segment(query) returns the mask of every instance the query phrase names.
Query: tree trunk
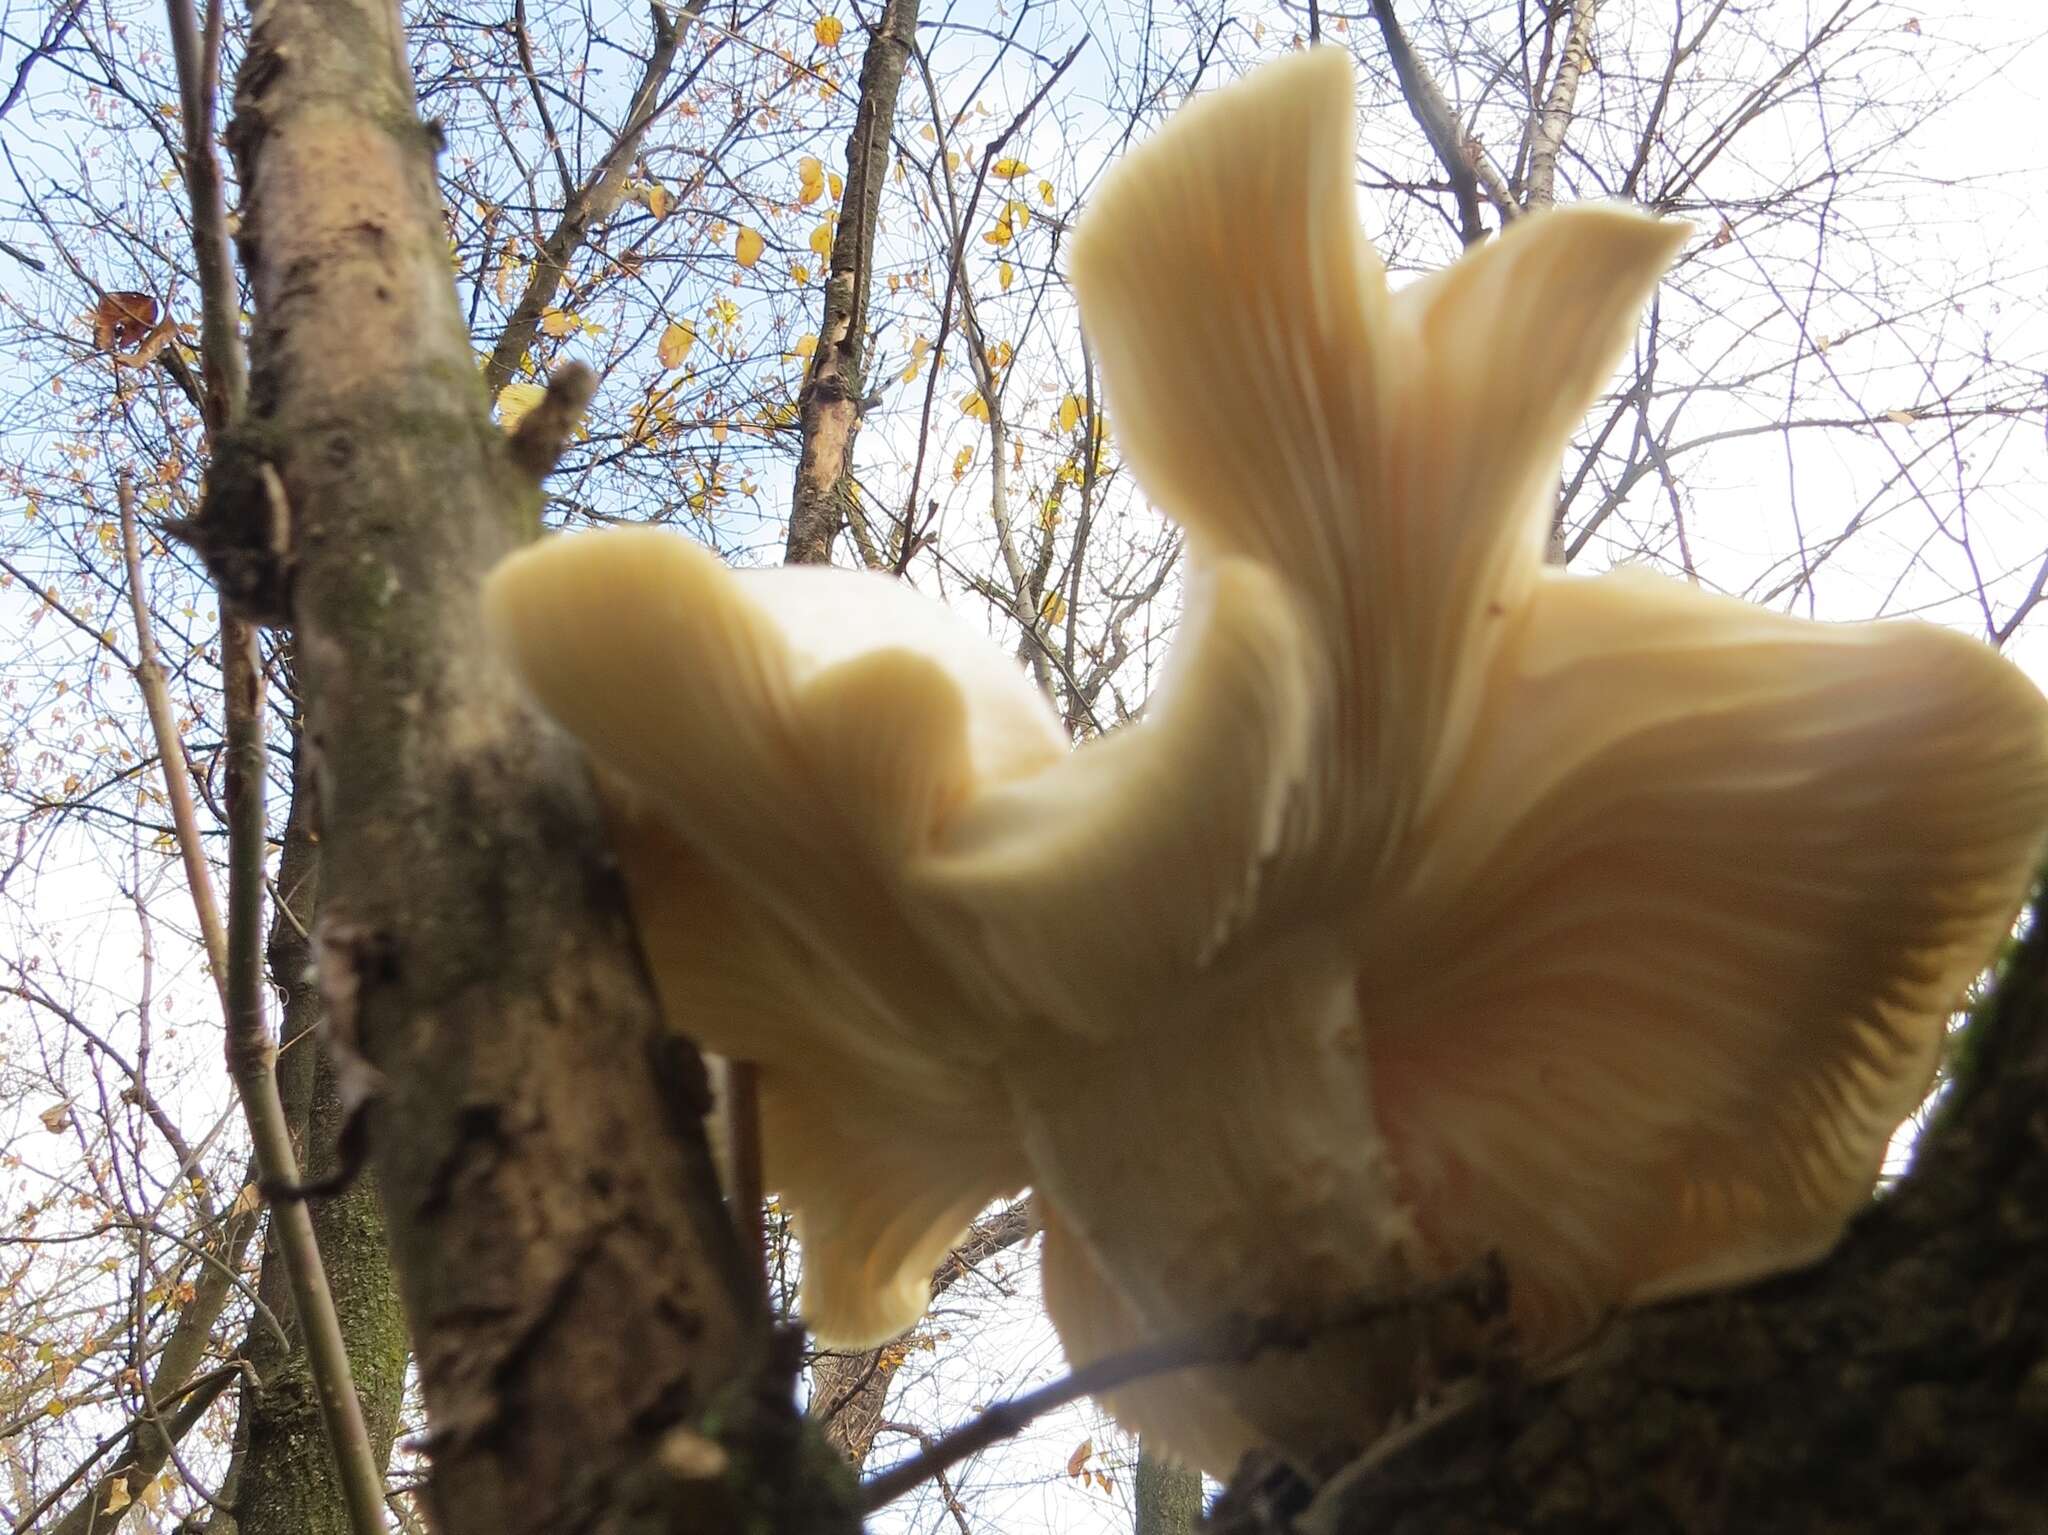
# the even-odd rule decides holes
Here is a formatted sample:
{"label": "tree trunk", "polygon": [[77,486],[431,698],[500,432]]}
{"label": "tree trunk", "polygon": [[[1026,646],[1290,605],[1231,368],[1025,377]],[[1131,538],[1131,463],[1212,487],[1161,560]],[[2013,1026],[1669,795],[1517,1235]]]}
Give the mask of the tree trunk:
{"label": "tree trunk", "polygon": [[1141,1446],[1135,1473],[1135,1535],[1194,1535],[1202,1512],[1203,1486],[1201,1474],[1192,1468],[1155,1458]]}
{"label": "tree trunk", "polygon": [[2048,926],[2037,906],[2030,935],[2007,964],[1998,991],[1962,1039],[1956,1074],[1906,1179],[1862,1216],[1830,1260],[1807,1271],[1618,1318],[1578,1371],[1550,1380],[1484,1384],[1476,1401],[1369,1464],[1361,1461],[1325,1486],[1305,1513],[1308,1495],[1276,1496],[1273,1477],[1240,1473],[1219,1509],[1219,1529],[1245,1535],[1292,1529],[1324,1535],[1435,1535],[1514,1530],[1523,1535],[1633,1535],[1646,1531],[1804,1535],[1955,1530],[2019,1534],[2048,1528],[2048,1150]]}
{"label": "tree trunk", "polygon": [[793,1407],[793,1351],[772,1333],[760,1281],[745,1266],[722,1210],[702,1127],[705,1077],[694,1052],[664,1027],[640,960],[581,754],[532,711],[479,637],[477,586],[485,571],[537,528],[539,490],[492,424],[450,279],[430,132],[417,120],[399,16],[388,0],[278,0],[260,9],[239,77],[233,145],[245,198],[242,244],[256,307],[249,425],[221,444],[204,520],[214,544],[281,569],[243,589],[288,591],[323,838],[317,962],[331,1034],[382,1078],[370,1123],[373,1159],[427,1400],[437,1522],[447,1532],[852,1530],[846,1491]]}
{"label": "tree trunk", "polygon": [[[242,1458],[234,1499],[239,1535],[351,1535],[348,1511],[324,1434],[307,1358],[300,1341],[279,1252],[267,1246],[259,1280],[259,1294],[289,1329],[286,1341],[264,1326],[253,1327],[245,1353],[260,1384],[244,1385],[237,1442]],[[267,948],[272,980],[283,996],[279,1088],[301,1150],[302,1175],[316,1182],[332,1171],[344,1117],[334,1069],[316,1035],[322,1004],[311,970],[310,934],[318,911],[318,846],[312,827],[313,793],[300,736],[295,736],[293,793],[278,875],[279,902]],[[336,1196],[316,1202],[312,1218],[379,1470],[387,1465],[397,1426],[409,1349],[372,1175],[357,1176]]]}
{"label": "tree trunk", "polygon": [[897,98],[918,19],[918,0],[885,0],[864,55],[855,123],[847,145],[847,166],[839,223],[833,239],[826,282],[823,319],[799,403],[801,445],[785,553],[786,563],[830,564],[832,544],[853,506],[852,454],[864,395],[865,333],[876,225],[891,145]]}

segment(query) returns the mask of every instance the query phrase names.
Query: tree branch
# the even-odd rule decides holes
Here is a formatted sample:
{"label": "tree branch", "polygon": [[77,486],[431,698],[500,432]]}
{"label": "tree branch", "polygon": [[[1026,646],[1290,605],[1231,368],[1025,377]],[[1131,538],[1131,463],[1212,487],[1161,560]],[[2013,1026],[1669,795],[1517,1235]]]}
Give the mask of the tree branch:
{"label": "tree branch", "polygon": [[[543,315],[559,292],[571,261],[588,239],[591,228],[611,216],[623,201],[628,172],[660,107],[660,91],[675,58],[685,24],[699,18],[708,0],[687,0],[679,19],[672,17],[660,0],[649,0],[655,42],[616,139],[581,187],[573,190],[555,227],[537,252],[532,274],[484,367],[485,385],[493,397],[511,380],[533,344]],[[522,21],[516,26],[523,59],[531,57]],[[558,143],[554,145],[559,169],[568,189],[568,170]]]}
{"label": "tree branch", "polygon": [[1559,58],[1557,72],[1545,100],[1531,141],[1525,203],[1529,212],[1554,205],[1556,169],[1582,74],[1591,62],[1591,38],[1600,0],[1572,0],[1571,18],[1565,45]]}
{"label": "tree branch", "polygon": [[137,639],[137,658],[133,670],[155,738],[178,844],[205,951],[218,995],[225,1005],[228,968],[228,941],[198,826],[191,783],[151,625],[139,550],[131,473],[123,469],[117,490],[123,554]]}
{"label": "tree branch", "polygon": [[1306,1348],[1326,1334],[1454,1306],[1483,1317],[1497,1314],[1504,1299],[1504,1273],[1493,1263],[1398,1297],[1363,1301],[1311,1318],[1232,1316],[1203,1333],[1145,1345],[1093,1361],[1056,1382],[989,1409],[978,1418],[938,1439],[929,1449],[874,1476],[862,1484],[862,1507],[873,1513],[957,1461],[1015,1435],[1039,1417],[1087,1396],[1100,1396],[1134,1381],[1193,1368],[1248,1363],[1265,1353]]}
{"label": "tree branch", "polygon": [[[1463,132],[1446,98],[1421,63],[1395,13],[1391,0],[1371,0],[1371,10],[1384,38],[1403,97],[1448,176],[1458,209],[1461,240],[1468,248],[1486,237],[1479,204],[1479,174],[1485,163],[1484,151]],[[1503,181],[1489,189],[1504,221],[1512,219],[1519,210]]]}

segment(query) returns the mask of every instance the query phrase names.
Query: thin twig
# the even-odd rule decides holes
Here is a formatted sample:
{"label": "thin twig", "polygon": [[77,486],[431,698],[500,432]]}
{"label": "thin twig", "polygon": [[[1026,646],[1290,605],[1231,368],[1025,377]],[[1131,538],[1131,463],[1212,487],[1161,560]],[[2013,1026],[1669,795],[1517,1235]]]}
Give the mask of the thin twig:
{"label": "thin twig", "polygon": [[141,563],[131,474],[124,468],[118,480],[119,518],[131,609],[136,629],[137,655],[134,672],[154,732],[178,844],[205,949],[218,994],[226,1001],[227,938],[199,831],[194,800],[182,742],[176,728],[164,673],[153,637]]}
{"label": "thin twig", "polygon": [[84,0],[73,0],[47,22],[41,41],[25,55],[18,67],[14,81],[0,102],[0,118],[4,118],[20,100],[25,91],[31,71],[36,63],[53,55],[84,11]]}
{"label": "thin twig", "polygon": [[[184,1403],[169,1430],[182,1436],[212,1404],[228,1383],[243,1371],[240,1363],[229,1363],[199,1375],[155,1404],[159,1412],[176,1402]],[[26,1535],[58,1501],[84,1478],[103,1456],[133,1434],[143,1421],[139,1415],[98,1442],[84,1459],[12,1527],[11,1535]],[[121,1470],[108,1473],[109,1479]],[[96,1486],[93,1496],[100,1496]]]}
{"label": "thin twig", "polygon": [[987,1410],[981,1416],[943,1436],[930,1447],[863,1482],[860,1507],[870,1514],[957,1462],[1014,1435],[1045,1414],[1087,1396],[1098,1396],[1140,1379],[1194,1368],[1248,1363],[1263,1353],[1300,1349],[1329,1333],[1363,1327],[1451,1302],[1483,1316],[1497,1314],[1505,1297],[1505,1273],[1496,1262],[1490,1262],[1402,1296],[1360,1302],[1314,1319],[1230,1317],[1208,1331],[1142,1346],[1090,1362],[1060,1380]]}
{"label": "thin twig", "polygon": [[209,0],[203,27],[194,14],[191,0],[165,0],[180,88],[186,187],[192,215],[192,237],[201,296],[200,334],[205,426],[215,440],[240,411],[246,389],[247,367],[240,336],[240,310],[226,217],[223,179],[214,138],[214,104],[218,89],[219,52],[223,25],[219,0]]}

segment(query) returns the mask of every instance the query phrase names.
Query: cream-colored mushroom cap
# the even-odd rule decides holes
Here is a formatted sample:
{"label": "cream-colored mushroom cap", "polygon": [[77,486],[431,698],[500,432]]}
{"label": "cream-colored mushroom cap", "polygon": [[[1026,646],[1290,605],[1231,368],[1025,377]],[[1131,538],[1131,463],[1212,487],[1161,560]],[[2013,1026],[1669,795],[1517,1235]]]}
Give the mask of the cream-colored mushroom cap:
{"label": "cream-colored mushroom cap", "polygon": [[[638,530],[548,540],[504,563],[485,592],[491,630],[543,708],[584,742],[601,772],[645,945],[674,1026],[761,1067],[768,1168],[804,1239],[804,1313],[824,1339],[871,1343],[917,1319],[934,1265],[986,1202],[1034,1184],[1047,1211],[1046,1297],[1076,1361],[1243,1313],[1313,1314],[1501,1256],[1521,1347],[1540,1359],[1569,1349],[1615,1307],[1800,1265],[1824,1253],[1869,1194],[1889,1137],[1928,1087],[1948,1016],[2011,922],[2048,829],[2048,705],[2027,678],[1980,643],[1919,623],[1833,626],[1794,619],[1639,572],[1573,578],[1542,563],[1564,444],[1607,380],[1687,228],[1615,207],[1528,216],[1445,271],[1392,292],[1354,213],[1352,72],[1340,53],[1309,51],[1191,105],[1106,179],[1074,242],[1071,274],[1126,457],[1149,496],[1188,532],[1188,601],[1171,669],[1142,722],[1069,752],[1055,717],[997,645],[896,581],[835,571],[731,572],[681,538]],[[1413,1387],[1414,1347],[1394,1330],[1345,1335],[1255,1366],[1134,1385],[1111,1403],[1126,1422],[1219,1474],[1257,1442],[1306,1459],[1372,1436]]]}

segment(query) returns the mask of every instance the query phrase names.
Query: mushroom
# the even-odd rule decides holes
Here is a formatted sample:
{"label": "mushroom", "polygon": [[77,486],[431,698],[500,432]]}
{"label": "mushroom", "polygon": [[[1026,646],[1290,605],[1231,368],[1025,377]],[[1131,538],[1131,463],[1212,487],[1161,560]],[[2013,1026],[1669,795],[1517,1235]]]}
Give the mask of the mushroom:
{"label": "mushroom", "polygon": [[[1129,464],[1188,540],[1186,608],[1170,669],[1142,721],[1070,750],[1052,709],[989,638],[895,580],[819,568],[735,572],[679,536],[637,529],[547,540],[506,560],[484,594],[489,628],[542,708],[584,743],[600,774],[639,927],[669,1018],[712,1050],[759,1063],[766,1165],[804,1244],[803,1314],[825,1341],[871,1344],[918,1318],[933,1267],[986,1203],[1032,1184],[1045,1214],[1045,1298],[1075,1363],[1240,1316],[1313,1318],[1415,1291],[1491,1256],[1506,1272],[1514,1345],[1532,1362],[1563,1357],[1614,1309],[1813,1262],[1869,1196],[1890,1136],[1930,1085],[1948,1017],[2011,924],[2048,830],[2048,701],[1990,648],[1930,625],[1806,622],[1635,570],[1578,578],[1543,563],[1559,458],[1688,228],[1604,205],[1527,216],[1444,271],[1393,292],[1354,215],[1351,67],[1339,53],[1309,50],[1189,106],[1106,179],[1073,244],[1072,278]],[[1412,1394],[1431,1328],[1394,1316],[1240,1364],[1132,1384],[1110,1403],[1125,1424],[1215,1473],[1258,1444],[1308,1465],[1376,1436]]]}

